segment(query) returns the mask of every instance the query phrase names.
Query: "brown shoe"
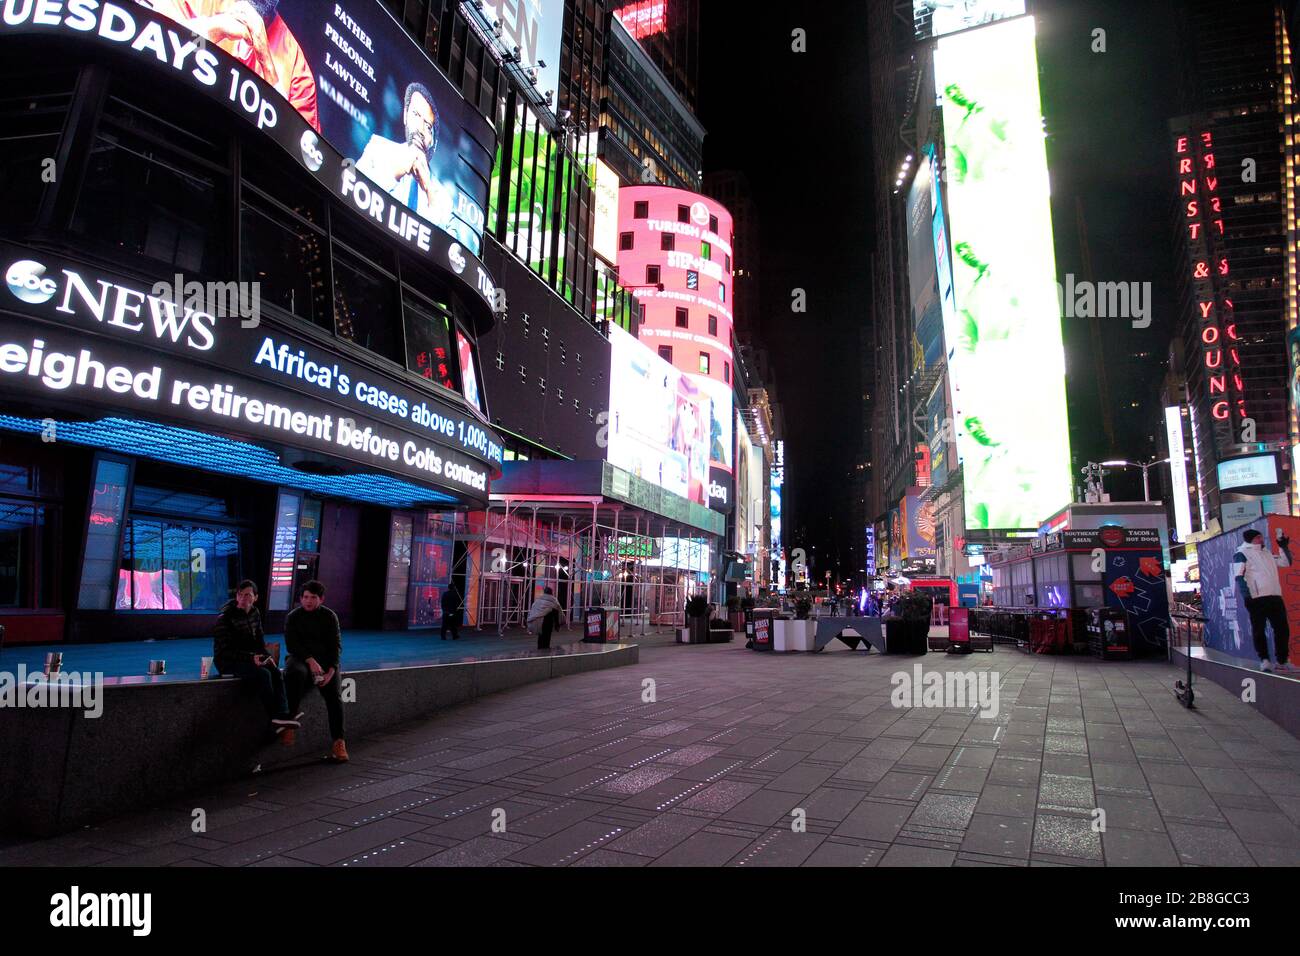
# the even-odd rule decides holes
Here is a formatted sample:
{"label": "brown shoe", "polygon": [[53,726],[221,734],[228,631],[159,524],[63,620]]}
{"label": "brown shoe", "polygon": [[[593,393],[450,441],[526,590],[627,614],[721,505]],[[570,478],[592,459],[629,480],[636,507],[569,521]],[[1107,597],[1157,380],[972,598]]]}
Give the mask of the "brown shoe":
{"label": "brown shoe", "polygon": [[345,743],[343,739],[334,740],[330,758],[336,762],[348,762],[349,758]]}
{"label": "brown shoe", "polygon": [[280,742],[282,746],[293,746],[296,742],[296,730],[290,727],[283,730],[280,734]]}

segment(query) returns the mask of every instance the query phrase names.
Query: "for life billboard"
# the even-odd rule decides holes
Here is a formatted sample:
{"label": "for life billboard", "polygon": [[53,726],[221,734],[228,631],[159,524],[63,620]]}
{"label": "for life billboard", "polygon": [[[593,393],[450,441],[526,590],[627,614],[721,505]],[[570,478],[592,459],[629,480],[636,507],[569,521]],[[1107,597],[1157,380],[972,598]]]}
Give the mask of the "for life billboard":
{"label": "for life billboard", "polygon": [[935,54],[936,87],[941,91],[946,151],[947,188],[955,310],[944,319],[958,456],[964,468],[966,530],[1032,529],[1072,499],[1063,349],[1055,267],[1048,175],[1038,84],[1034,20],[1027,16],[940,38]]}
{"label": "for life billboard", "polygon": [[607,459],[613,465],[698,504],[708,506],[710,401],[707,395],[694,382],[618,326],[610,326],[611,361]]}
{"label": "for life billboard", "polygon": [[468,105],[378,0],[237,0],[137,0],[138,4],[165,15],[230,55],[267,82],[319,133],[386,194],[458,240],[477,256],[480,250],[492,156],[465,127]]}

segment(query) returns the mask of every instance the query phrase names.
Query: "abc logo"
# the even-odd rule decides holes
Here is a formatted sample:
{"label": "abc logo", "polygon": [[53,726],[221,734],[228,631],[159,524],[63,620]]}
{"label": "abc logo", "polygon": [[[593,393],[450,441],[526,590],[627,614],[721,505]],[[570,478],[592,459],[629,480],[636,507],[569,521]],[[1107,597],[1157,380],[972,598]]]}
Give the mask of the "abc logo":
{"label": "abc logo", "polygon": [[311,129],[304,131],[300,139],[300,145],[303,161],[309,170],[314,172],[320,170],[324,161],[323,153],[320,148],[316,133]]}
{"label": "abc logo", "polygon": [[49,301],[54,295],[57,289],[57,284],[53,279],[45,278],[46,267],[41,263],[31,260],[20,260],[11,264],[6,271],[6,282],[11,293],[20,300],[32,304],[39,304]]}
{"label": "abc logo", "polygon": [[453,243],[448,250],[448,258],[450,263],[457,274],[462,273],[466,266],[466,260],[461,250],[459,243]]}

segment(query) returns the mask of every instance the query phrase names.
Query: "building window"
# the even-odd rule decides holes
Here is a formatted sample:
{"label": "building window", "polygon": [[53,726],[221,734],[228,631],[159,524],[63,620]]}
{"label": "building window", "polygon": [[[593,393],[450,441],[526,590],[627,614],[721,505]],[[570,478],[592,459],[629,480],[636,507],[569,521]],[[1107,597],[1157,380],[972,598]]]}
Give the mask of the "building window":
{"label": "building window", "polygon": [[710,231],[716,234],[718,232],[719,222],[717,216],[710,215],[709,220],[709,227]]}
{"label": "building window", "polygon": [[726,289],[725,285],[720,283],[718,291],[719,295],[719,301],[726,303]]}
{"label": "building window", "polygon": [[660,267],[657,265],[648,265],[646,269],[646,283],[650,285],[657,285],[660,281]]}
{"label": "building window", "polygon": [[634,204],[634,219],[648,219],[648,201],[636,201]]}
{"label": "building window", "polygon": [[724,383],[731,384],[731,370],[730,363],[724,360]]}
{"label": "building window", "polygon": [[400,363],[403,359],[402,333],[400,326],[400,298],[396,281],[372,263],[348,252],[336,244],[333,265],[336,335],[389,360]]}
{"label": "building window", "polygon": [[658,347],[659,357],[671,364],[673,360],[673,351],[671,346],[666,346],[662,345]]}
{"label": "building window", "polygon": [[689,328],[688,309],[684,308],[678,308],[675,310],[676,326],[680,328]]}
{"label": "building window", "polygon": [[717,316],[713,315],[708,315],[708,331],[710,335],[717,336],[718,332],[718,323]]}
{"label": "building window", "polygon": [[661,251],[672,251],[675,247],[675,234],[666,232],[661,234]]}
{"label": "building window", "polygon": [[699,286],[699,275],[697,271],[689,270],[687,272],[687,290],[698,290]]}
{"label": "building window", "polygon": [[[125,526],[122,542],[122,557],[115,605],[117,610],[193,610],[216,611],[228,600],[231,588],[239,579],[239,540],[237,532],[231,529],[131,516]],[[203,552],[204,560],[200,565],[193,556]]]}
{"label": "building window", "polygon": [[634,245],[634,233],[630,232],[624,232],[620,234],[619,247],[619,251],[629,251],[633,249]]}
{"label": "building window", "polygon": [[678,222],[685,223],[689,223],[690,219],[690,215],[689,206],[685,205],[679,204],[677,208],[677,216]]}
{"label": "building window", "polygon": [[702,351],[699,354],[699,372],[702,374],[709,374],[710,368],[710,357],[708,352]]}
{"label": "building window", "polygon": [[703,260],[711,260],[711,243],[707,241],[701,241],[701,251],[700,255]]}
{"label": "building window", "polygon": [[73,231],[94,241],[162,264],[171,270],[202,275],[222,275],[227,268],[225,254],[229,244],[229,231],[223,228],[230,178],[213,163],[213,156],[224,160],[229,150],[222,144],[183,134],[182,129],[110,96],[94,142],[72,223]]}

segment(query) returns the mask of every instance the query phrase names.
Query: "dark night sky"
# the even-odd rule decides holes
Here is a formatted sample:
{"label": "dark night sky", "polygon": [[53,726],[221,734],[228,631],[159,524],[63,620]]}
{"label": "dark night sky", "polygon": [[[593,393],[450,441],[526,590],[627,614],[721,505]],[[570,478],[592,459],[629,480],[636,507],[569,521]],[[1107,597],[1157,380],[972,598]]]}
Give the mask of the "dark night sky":
{"label": "dark night sky", "polygon": [[[738,168],[749,174],[760,216],[765,324],[786,420],[787,510],[808,535],[802,542],[787,533],[787,546],[818,546],[818,554],[839,549],[847,559],[849,502],[845,479],[858,449],[863,414],[858,366],[858,330],[870,320],[869,257],[874,243],[867,21],[864,2],[765,8],[760,16],[739,0],[707,0],[702,6],[699,115],[706,128],[704,170]],[[1104,456],[1151,457],[1148,439],[1159,423],[1156,394],[1172,325],[1169,166],[1164,123],[1178,111],[1173,38],[1165,0],[1136,5],[1118,0],[1050,0],[1037,4],[1042,91],[1048,124],[1058,271],[1083,277],[1075,198],[1084,206],[1094,278],[1099,281],[1151,281],[1156,304],[1152,328],[1141,333],[1121,319],[1103,325],[1116,437],[1109,448],[1100,428],[1096,365],[1087,321],[1065,320],[1073,451],[1078,463]],[[790,313],[791,289],[807,290],[808,312]],[[1146,348],[1154,353],[1148,365],[1124,364],[1123,356]],[[791,30],[807,30],[807,53],[791,51]],[[1106,30],[1106,53],[1091,51],[1095,28]],[[1137,472],[1108,480],[1108,490],[1122,491]]]}

